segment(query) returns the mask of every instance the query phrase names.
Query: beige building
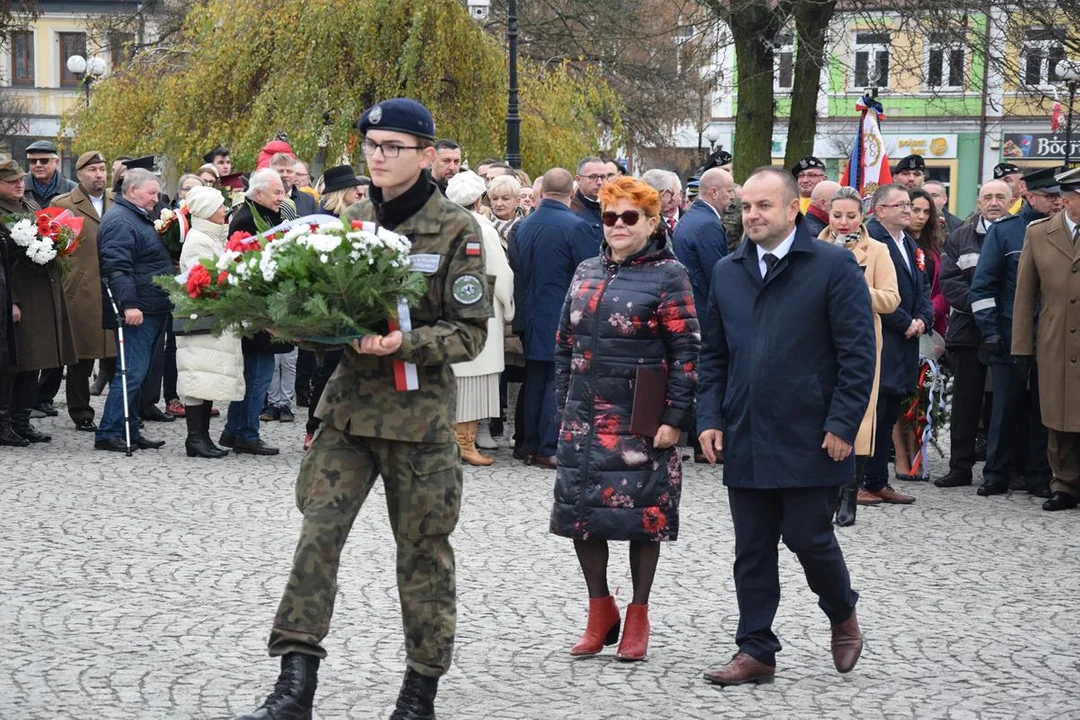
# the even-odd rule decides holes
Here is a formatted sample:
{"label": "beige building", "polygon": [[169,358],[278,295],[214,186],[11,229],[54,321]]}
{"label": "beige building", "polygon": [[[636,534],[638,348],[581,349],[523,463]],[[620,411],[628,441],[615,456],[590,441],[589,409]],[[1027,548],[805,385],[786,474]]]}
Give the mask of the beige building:
{"label": "beige building", "polygon": [[92,80],[89,91],[83,77],[71,73],[67,68],[68,58],[77,55],[89,61],[98,58],[96,65],[106,76],[129,59],[141,32],[118,30],[119,25],[134,26],[126,20],[135,17],[141,3],[124,0],[84,0],[78,1],[37,3],[40,15],[24,28],[10,33],[0,54],[0,95],[4,95],[2,109],[10,108],[12,101],[19,106],[18,123],[12,132],[0,137],[0,154],[24,162],[26,146],[38,139],[53,140],[61,150],[64,174],[72,177],[74,163],[61,127],[61,116],[78,103],[88,102],[92,92]]}

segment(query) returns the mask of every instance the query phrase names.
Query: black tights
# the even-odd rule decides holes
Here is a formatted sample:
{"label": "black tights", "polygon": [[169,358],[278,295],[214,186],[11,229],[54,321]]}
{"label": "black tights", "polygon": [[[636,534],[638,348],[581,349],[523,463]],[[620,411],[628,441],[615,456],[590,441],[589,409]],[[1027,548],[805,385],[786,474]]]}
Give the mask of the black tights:
{"label": "black tights", "polygon": [[[602,598],[610,595],[606,577],[609,554],[607,540],[575,540],[574,544],[576,553],[585,578],[590,598]],[[660,543],[632,541],[630,545],[629,557],[633,588],[633,605],[647,605],[659,557]]]}

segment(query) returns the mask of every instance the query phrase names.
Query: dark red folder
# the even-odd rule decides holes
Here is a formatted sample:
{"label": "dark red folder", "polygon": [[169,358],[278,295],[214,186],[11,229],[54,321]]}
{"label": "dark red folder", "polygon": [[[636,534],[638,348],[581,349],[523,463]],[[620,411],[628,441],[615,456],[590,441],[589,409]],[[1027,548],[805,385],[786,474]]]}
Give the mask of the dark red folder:
{"label": "dark red folder", "polygon": [[661,368],[648,368],[640,367],[636,373],[630,429],[632,433],[654,438],[661,424],[661,419],[666,408],[667,369]]}

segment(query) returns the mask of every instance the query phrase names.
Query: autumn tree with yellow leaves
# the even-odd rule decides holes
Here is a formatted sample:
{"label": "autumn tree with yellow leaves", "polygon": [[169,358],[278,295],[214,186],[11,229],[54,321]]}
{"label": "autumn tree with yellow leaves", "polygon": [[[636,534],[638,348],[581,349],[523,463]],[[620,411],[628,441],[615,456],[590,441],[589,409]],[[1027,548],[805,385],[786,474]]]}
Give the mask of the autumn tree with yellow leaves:
{"label": "autumn tree with yellow leaves", "polygon": [[[198,166],[204,153],[219,143],[229,146],[236,168],[252,169],[259,149],[282,129],[300,157],[314,158],[324,138],[329,164],[345,154],[357,165],[361,160],[354,123],[366,108],[381,99],[406,95],[421,101],[434,113],[439,135],[459,141],[474,163],[485,156],[504,154],[508,57],[504,46],[475,24],[456,0],[252,0],[242,3],[210,0],[190,6],[181,33],[166,45],[140,51],[128,66],[96,84],[91,107],[78,108],[64,120],[74,133],[74,150],[97,149],[109,156],[155,154],[168,156],[180,170]],[[607,151],[619,143],[622,131],[619,100],[595,70],[565,62],[549,66],[526,61],[520,68],[523,167],[534,175],[556,165],[571,167],[581,156]]]}

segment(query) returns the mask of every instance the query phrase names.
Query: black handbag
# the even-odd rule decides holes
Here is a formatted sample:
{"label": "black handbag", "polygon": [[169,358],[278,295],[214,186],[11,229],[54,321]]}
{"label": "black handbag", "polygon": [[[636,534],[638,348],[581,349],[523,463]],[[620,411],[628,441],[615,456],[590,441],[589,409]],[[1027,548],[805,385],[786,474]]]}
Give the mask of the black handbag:
{"label": "black handbag", "polygon": [[182,336],[211,334],[215,320],[214,315],[199,316],[193,320],[188,316],[173,316],[172,325],[172,331],[175,336]]}

